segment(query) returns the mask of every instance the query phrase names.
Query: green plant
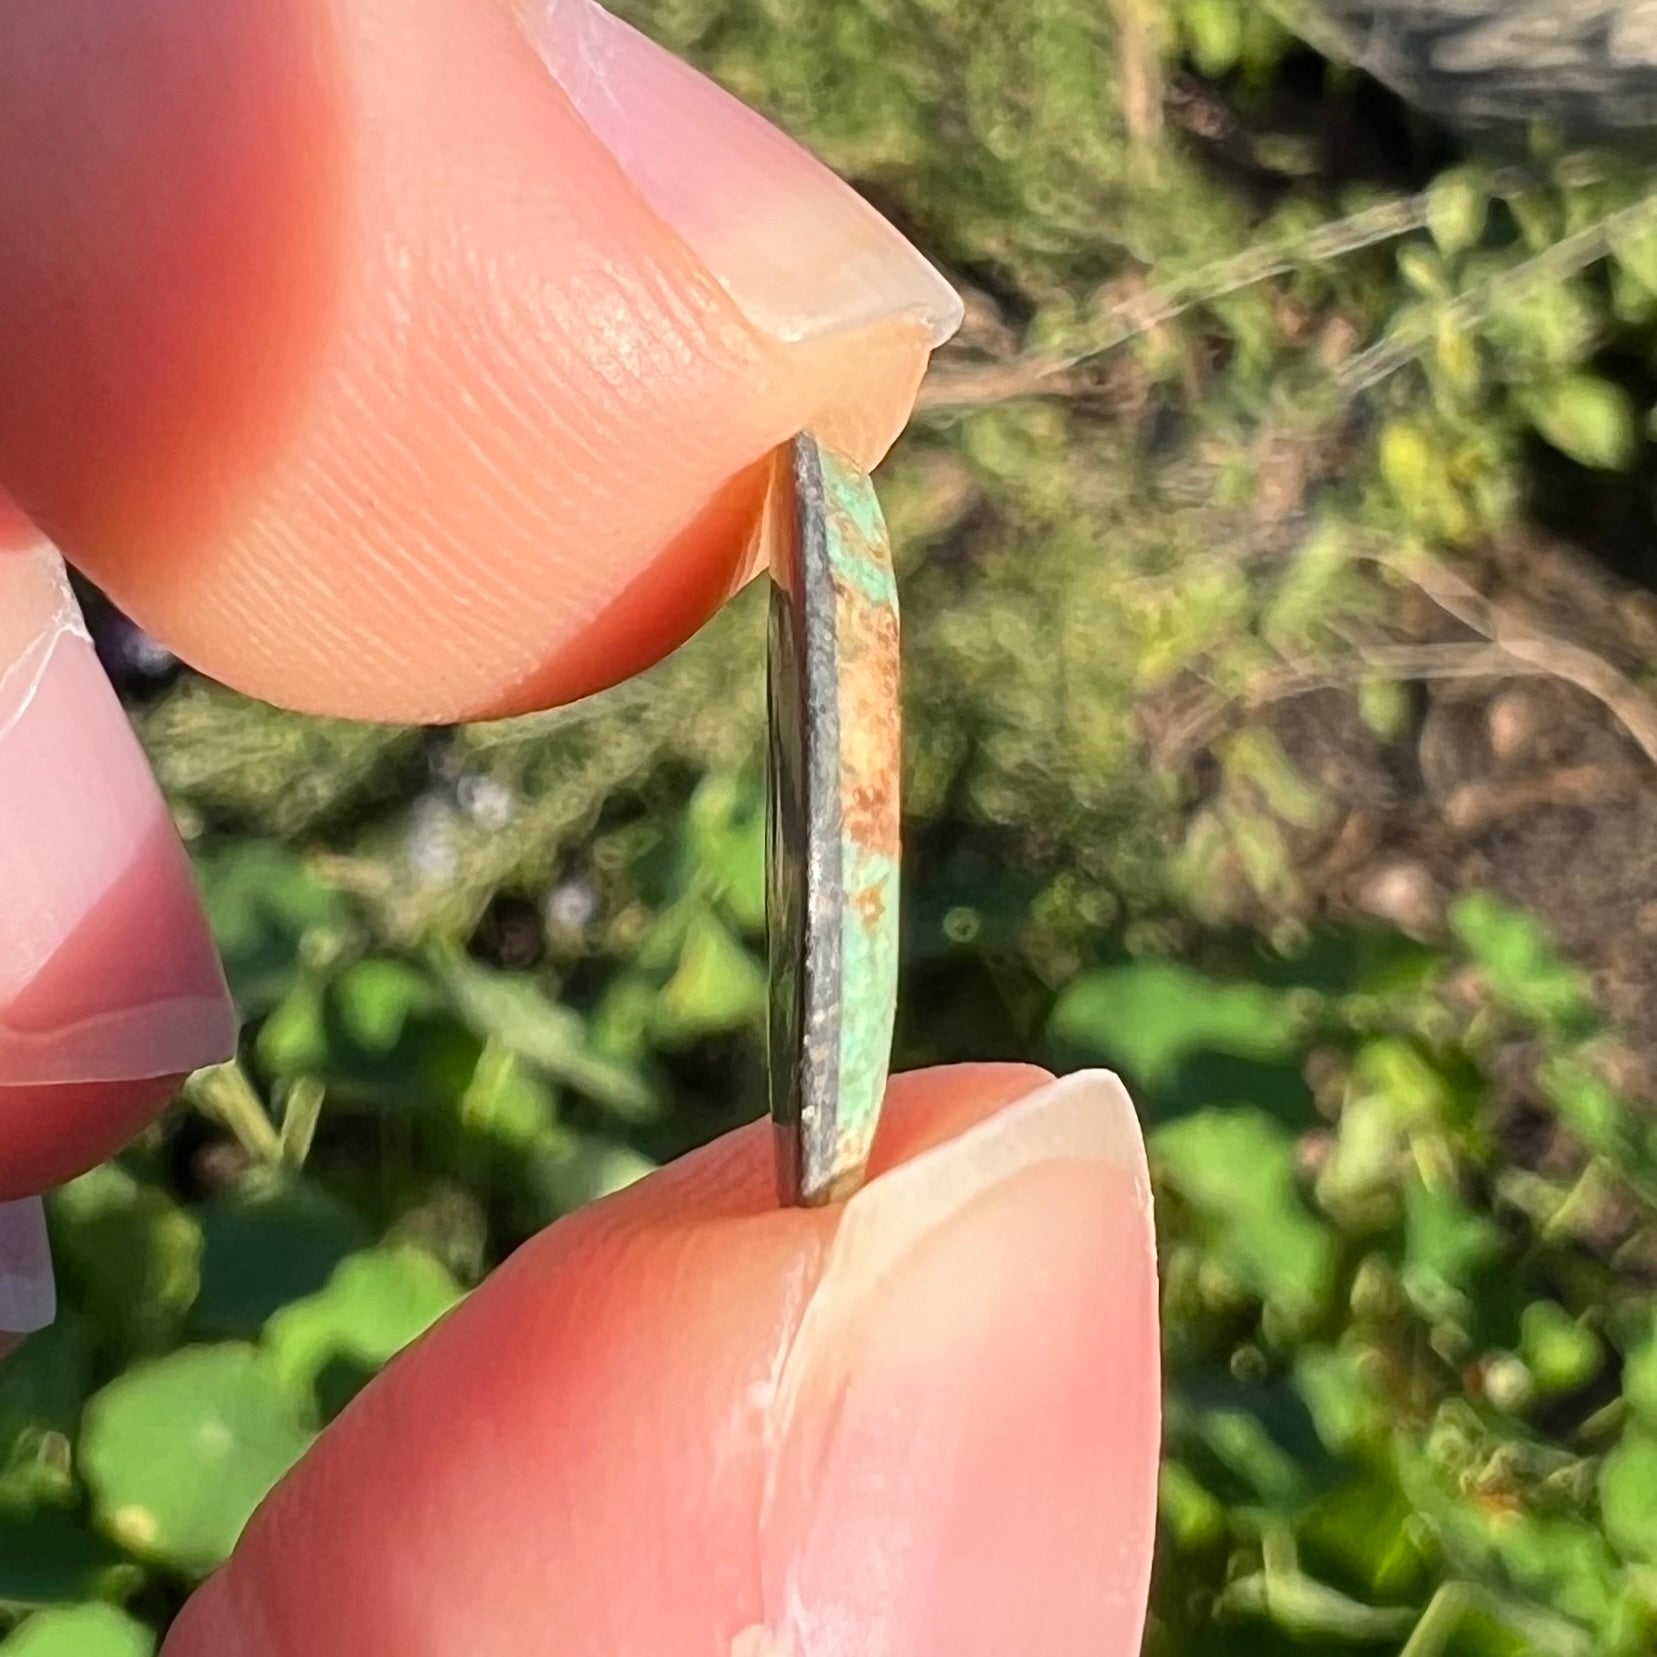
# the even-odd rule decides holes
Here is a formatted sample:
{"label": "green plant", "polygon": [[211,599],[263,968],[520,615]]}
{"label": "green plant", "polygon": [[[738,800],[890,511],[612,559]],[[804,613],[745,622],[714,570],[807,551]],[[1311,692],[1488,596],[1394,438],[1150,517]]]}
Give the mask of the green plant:
{"label": "green plant", "polygon": [[[1305,64],[1285,29],[1237,0],[1046,0],[1016,8],[911,0],[853,9],[789,0],[663,0],[630,8],[870,189],[974,290],[973,318],[883,482],[905,567],[909,891],[899,1064],[1031,1055],[1120,1067],[1144,1109],[1159,1193],[1169,1405],[1154,1652],[1637,1653],[1657,1640],[1657,1544],[1644,1500],[1657,1450],[1657,1143],[1641,1084],[1638,961],[1594,949],[1633,927],[1642,880],[1591,903],[1556,856],[1536,880],[1477,823],[1532,817],[1558,800],[1499,767],[1439,784],[1427,750],[1493,686],[1542,686],[1584,747],[1657,760],[1640,629],[1579,619],[1637,608],[1577,574],[1560,625],[1523,599],[1536,522],[1648,521],[1657,226],[1643,163],[1535,148],[1499,165],[1388,131],[1386,156],[1344,169],[1283,111]],[[297,719],[186,677],[134,710],[196,856],[247,1034],[239,1064],[198,1079],[165,1126],[53,1199],[65,1316],[0,1371],[0,1647],[23,1657],[144,1653],[274,1479],[369,1377],[529,1233],[763,1109],[761,606],[752,592],[647,678],[564,714],[437,735]],[[1358,121],[1350,76],[1330,68],[1326,101]],[[1609,788],[1565,804],[1606,816],[1628,792]],[[1368,899],[1400,870],[1422,904]]]}

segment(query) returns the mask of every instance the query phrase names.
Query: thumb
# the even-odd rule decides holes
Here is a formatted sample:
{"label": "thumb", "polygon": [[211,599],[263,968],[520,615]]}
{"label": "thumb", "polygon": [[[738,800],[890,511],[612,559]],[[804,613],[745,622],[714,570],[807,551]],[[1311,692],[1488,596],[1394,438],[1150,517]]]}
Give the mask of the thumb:
{"label": "thumb", "polygon": [[777,1211],[765,1129],[747,1129],[542,1235],[360,1396],[256,1515],[231,1561],[185,1608],[164,1657],[424,1657],[472,1650],[510,1657],[1002,1657],[1015,1650],[1078,1657],[1138,1650],[1151,1558],[1159,1425],[1155,1279],[1147,1177],[1134,1113],[1116,1078],[1095,1072],[1054,1082],[1022,1067],[961,1067],[896,1080],[871,1183],[840,1211]]}

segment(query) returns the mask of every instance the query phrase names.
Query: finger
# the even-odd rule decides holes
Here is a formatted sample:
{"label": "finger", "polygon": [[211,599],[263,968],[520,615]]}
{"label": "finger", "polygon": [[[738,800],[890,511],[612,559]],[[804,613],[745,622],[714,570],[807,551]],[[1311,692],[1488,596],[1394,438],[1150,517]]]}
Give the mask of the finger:
{"label": "finger", "polygon": [[0,557],[0,914],[0,1201],[36,1193],[111,1154],[171,1099],[183,1072],[230,1057],[237,1032],[224,980],[174,826],[132,731],[96,658],[55,553],[41,546]]}
{"label": "finger", "polygon": [[47,1326],[55,1316],[55,1289],[49,1254],[43,1207],[37,1198],[20,1202],[0,1203],[0,1359],[4,1358],[22,1337]]}
{"label": "finger", "polygon": [[1114,1078],[1095,1073],[1052,1083],[1026,1068],[969,1066],[895,1081],[875,1180],[842,1211],[777,1211],[766,1128],[749,1129],[543,1234],[359,1398],[254,1518],[230,1564],[191,1601],[166,1647],[166,1657],[381,1657],[487,1650],[494,1657],[658,1657],[665,1653],[736,1657],[1002,1657],[1013,1651],[1084,1657],[1137,1651],[1150,1563],[1158,1440],[1158,1374],[1153,1244],[1143,1151],[1130,1106]]}
{"label": "finger", "polygon": [[688,635],[744,574],[769,452],[806,424],[871,465],[907,416],[931,340],[953,327],[959,306],[936,274],[841,184],[739,105],[584,0],[482,5],[475,0],[61,0],[0,12],[0,384],[0,485],[135,617],[191,662],[259,696],[334,714],[442,720],[548,705],[626,676]]}

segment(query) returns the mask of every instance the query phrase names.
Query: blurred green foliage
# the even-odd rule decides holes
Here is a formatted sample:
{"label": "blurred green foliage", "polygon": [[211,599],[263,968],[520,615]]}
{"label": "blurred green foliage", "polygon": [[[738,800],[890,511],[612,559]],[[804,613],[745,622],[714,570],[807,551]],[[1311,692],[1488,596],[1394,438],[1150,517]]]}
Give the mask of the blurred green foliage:
{"label": "blurred green foliage", "polygon": [[[1332,812],[1270,722],[1281,695],[1331,686],[1389,753],[1417,740],[1423,655],[1402,625],[1424,569],[1467,556],[1517,523],[1545,451],[1583,491],[1602,473],[1648,483],[1657,305],[1657,216],[1645,171],[1533,137],[1520,155],[1469,159],[1302,46],[1271,11],[1237,0],[878,0],[638,0],[633,15],[809,141],[917,235],[975,294],[968,325],[885,482],[905,571],[909,916],[899,1064],[1014,1056],[1121,1068],[1143,1110],[1159,1192],[1168,1398],[1161,1546],[1148,1647],[1156,1653],[1398,1652],[1410,1657],[1642,1653],[1657,1642],[1657,1121],[1618,1079],[1619,1032],[1535,915],[1469,887],[1411,937],[1330,908],[1300,852]],[[750,593],[647,678],[571,711],[438,735],[300,720],[186,677],[134,709],[197,859],[247,1031],[240,1064],[198,1079],[165,1127],[53,1199],[65,1315],[0,1373],[0,1624],[6,1657],[141,1657],[274,1480],[366,1380],[528,1234],[763,1109],[761,610]]]}

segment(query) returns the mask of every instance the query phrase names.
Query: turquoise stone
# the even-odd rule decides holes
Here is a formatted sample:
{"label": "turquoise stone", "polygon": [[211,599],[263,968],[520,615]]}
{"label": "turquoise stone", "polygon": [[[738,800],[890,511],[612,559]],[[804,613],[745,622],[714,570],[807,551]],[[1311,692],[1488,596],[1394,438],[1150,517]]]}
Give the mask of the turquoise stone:
{"label": "turquoise stone", "polygon": [[790,1203],[816,1204],[845,1198],[861,1183],[874,1139],[889,1068],[898,969],[900,837],[900,677],[898,609],[888,532],[870,480],[808,434],[793,443],[777,480],[786,497],[772,554],[769,704],[768,928],[771,966],[770,1085],[782,1196]]}

